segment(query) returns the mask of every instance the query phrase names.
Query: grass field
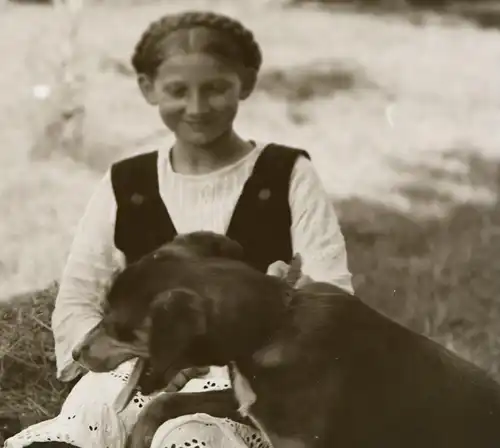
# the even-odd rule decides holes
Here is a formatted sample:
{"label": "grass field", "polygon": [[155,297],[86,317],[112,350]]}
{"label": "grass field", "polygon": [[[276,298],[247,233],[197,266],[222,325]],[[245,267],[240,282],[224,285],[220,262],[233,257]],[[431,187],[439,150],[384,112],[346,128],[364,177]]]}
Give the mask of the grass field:
{"label": "grass field", "polygon": [[9,409],[35,413],[42,419],[56,412],[66,391],[54,378],[52,343],[48,325],[55,287],[39,292],[59,277],[77,223],[96,180],[111,161],[128,154],[158,147],[167,138],[154,111],[145,106],[127,69],[130,52],[144,26],[163,12],[193,7],[207,7],[239,16],[254,30],[264,49],[265,61],[262,79],[255,94],[242,107],[237,125],[241,135],[307,147],[337,207],[347,241],[349,260],[357,292],[369,303],[394,318],[426,334],[483,367],[500,380],[500,209],[498,196],[500,180],[500,33],[494,30],[480,30],[464,22],[444,20],[429,15],[417,26],[403,17],[363,15],[348,11],[324,12],[314,9],[281,9],[259,2],[178,0],[152,3],[142,6],[95,6],[86,11],[82,31],[83,62],[87,74],[85,144],[70,157],[56,153],[49,159],[34,162],[29,156],[35,130],[44,119],[44,106],[32,96],[32,85],[50,83],[51,68],[57,60],[58,29],[50,8],[28,6],[4,8],[0,13],[0,53],[12,55],[0,74],[0,169],[3,175],[0,185],[0,245],[0,294],[2,318],[0,325],[0,412]]}

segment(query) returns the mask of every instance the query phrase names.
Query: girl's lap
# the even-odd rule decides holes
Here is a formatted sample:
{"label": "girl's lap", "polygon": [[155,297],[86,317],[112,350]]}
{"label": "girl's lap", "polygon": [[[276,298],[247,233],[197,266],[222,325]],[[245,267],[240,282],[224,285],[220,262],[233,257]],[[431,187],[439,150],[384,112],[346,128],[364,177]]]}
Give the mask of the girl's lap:
{"label": "girl's lap", "polygon": [[[126,408],[119,413],[114,411],[113,404],[119,393],[128,381],[134,363],[131,361],[123,364],[113,372],[103,373],[88,372],[74,387],[63,404],[60,414],[54,418],[32,425],[6,441],[5,448],[18,448],[42,446],[46,448],[67,446],[92,446],[98,448],[122,448],[129,433],[142,409],[153,397],[137,393]],[[164,423],[159,429],[153,442],[152,448],[161,448],[171,446],[194,448],[198,444],[200,448],[213,446],[230,447],[258,447],[260,442],[258,434],[250,428],[224,419],[218,419],[202,414],[186,416]],[[223,389],[229,387],[229,382],[224,370],[216,369],[204,378],[192,379],[182,390],[186,392]]]}

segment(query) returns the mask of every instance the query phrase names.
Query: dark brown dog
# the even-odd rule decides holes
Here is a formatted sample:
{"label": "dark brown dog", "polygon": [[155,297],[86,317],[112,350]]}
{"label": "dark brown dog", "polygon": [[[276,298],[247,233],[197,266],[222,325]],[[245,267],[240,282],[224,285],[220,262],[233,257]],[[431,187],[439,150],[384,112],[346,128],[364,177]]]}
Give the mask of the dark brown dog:
{"label": "dark brown dog", "polygon": [[[257,399],[249,408],[250,413],[265,431],[275,447],[410,448],[467,448],[471,447],[492,448],[500,446],[500,386],[483,372],[430,340],[412,332],[373,310],[358,299],[329,284],[314,283],[295,291],[279,279],[262,274],[240,261],[221,258],[202,258],[180,249],[178,243],[165,247],[160,256],[146,258],[127,269],[118,278],[111,292],[105,327],[111,337],[149,352],[150,375],[142,375],[139,382],[145,393],[158,389],[183,368],[194,366],[235,364],[235,379],[246,380]],[[168,402],[157,399],[152,402],[150,415],[156,414],[156,428],[167,418],[177,417]],[[182,414],[200,412],[194,400],[182,408]],[[148,426],[148,407],[133,432]],[[142,328],[146,338],[135,336],[138,328]],[[176,394],[179,402],[189,394]],[[148,433],[156,429],[149,425]]]}

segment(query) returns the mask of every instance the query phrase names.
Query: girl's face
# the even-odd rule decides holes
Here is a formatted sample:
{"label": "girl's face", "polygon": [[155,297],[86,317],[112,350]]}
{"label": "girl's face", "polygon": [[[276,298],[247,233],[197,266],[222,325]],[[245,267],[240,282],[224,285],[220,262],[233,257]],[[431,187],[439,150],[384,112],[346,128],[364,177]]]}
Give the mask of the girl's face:
{"label": "girl's face", "polygon": [[239,75],[235,70],[209,55],[200,53],[172,55],[160,65],[155,78],[151,79],[143,76],[139,78],[140,87],[146,99],[150,104],[158,107],[160,115],[164,123],[176,136],[178,140],[195,145],[208,145],[226,133],[230,132],[238,109],[239,101],[246,96],[242,89],[242,83]]}

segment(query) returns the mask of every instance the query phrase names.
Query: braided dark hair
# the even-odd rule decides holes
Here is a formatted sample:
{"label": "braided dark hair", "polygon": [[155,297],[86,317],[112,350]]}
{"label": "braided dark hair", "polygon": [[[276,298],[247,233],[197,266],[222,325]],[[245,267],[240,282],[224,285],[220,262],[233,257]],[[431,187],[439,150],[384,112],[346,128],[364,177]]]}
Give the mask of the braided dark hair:
{"label": "braided dark hair", "polygon": [[255,83],[256,77],[262,63],[262,55],[260,47],[254,38],[253,33],[237,20],[225,15],[208,11],[188,11],[182,13],[166,15],[150,24],[137,44],[132,59],[132,64],[137,74],[143,74],[153,78],[158,68],[164,60],[165,52],[161,47],[167,37],[178,30],[188,30],[194,28],[205,28],[219,35],[219,45],[213,44],[210,51],[244,67],[246,71],[250,71],[250,79],[246,80],[251,83],[251,88]]}

